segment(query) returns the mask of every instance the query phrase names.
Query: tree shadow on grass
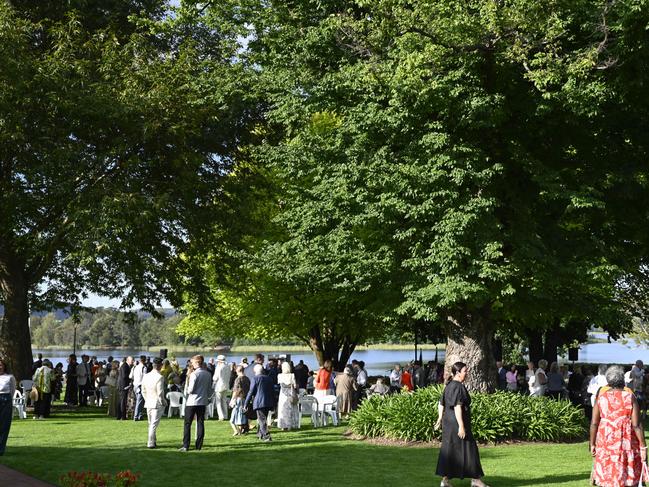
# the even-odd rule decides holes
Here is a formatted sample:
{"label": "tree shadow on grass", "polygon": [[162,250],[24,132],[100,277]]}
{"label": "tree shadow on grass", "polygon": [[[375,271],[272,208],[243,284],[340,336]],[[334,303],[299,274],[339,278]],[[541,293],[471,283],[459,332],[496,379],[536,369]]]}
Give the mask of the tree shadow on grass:
{"label": "tree shadow on grass", "polygon": [[[307,485],[311,487],[372,487],[383,486],[428,487],[439,484],[439,477],[434,476],[435,460],[430,449],[378,447],[361,442],[304,439],[301,445],[297,445],[298,439],[292,439],[287,442],[253,443],[235,445],[206,444],[201,452],[190,451],[183,454],[177,451],[177,444],[172,444],[169,439],[153,451],[142,447],[140,437],[137,446],[129,446],[134,438],[124,438],[124,448],[119,452],[113,447],[102,447],[102,438],[89,438],[91,448],[68,448],[64,445],[43,448],[36,445],[9,447],[0,462],[10,467],[55,484],[65,472],[89,470],[111,474],[128,469],[141,473],[140,487],[167,485],[189,487],[215,478],[215,472],[219,470],[218,481],[219,487],[238,487],[245,485],[268,487],[279,485]],[[562,484],[585,481],[587,477],[577,473],[545,473],[541,471],[532,473],[526,478],[512,478],[508,476],[487,474],[486,481],[493,486],[519,487]],[[453,483],[460,487],[469,486],[469,480]]]}
{"label": "tree shadow on grass", "polygon": [[568,482],[584,482],[588,481],[588,476],[584,476],[583,474],[551,474],[544,476],[536,476],[532,478],[520,479],[514,479],[510,477],[504,477],[491,475],[485,476],[485,481],[489,484],[495,486],[520,487],[537,486],[546,486],[558,484],[564,484]]}

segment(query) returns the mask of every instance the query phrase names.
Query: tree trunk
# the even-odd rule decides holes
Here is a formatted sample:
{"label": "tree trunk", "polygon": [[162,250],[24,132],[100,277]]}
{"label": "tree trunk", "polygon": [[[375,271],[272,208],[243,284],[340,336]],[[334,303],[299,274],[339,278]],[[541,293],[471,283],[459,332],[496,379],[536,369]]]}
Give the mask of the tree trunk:
{"label": "tree trunk", "polygon": [[553,329],[549,329],[545,334],[545,345],[543,358],[545,358],[548,362],[548,364],[552,364],[554,362],[558,362],[558,355],[557,348],[562,344],[562,340],[559,334],[559,330],[557,326]]}
{"label": "tree trunk", "polygon": [[342,339],[331,333],[331,329],[327,335],[327,339],[323,341],[321,328],[316,326],[309,331],[309,339],[308,344],[314,354],[319,366],[323,366],[325,360],[331,360],[333,364],[334,370],[342,371],[349,360],[358,343],[348,337]]}
{"label": "tree trunk", "polygon": [[342,347],[339,354],[338,364],[337,371],[343,371],[345,366],[350,363],[350,359],[357,345],[355,342],[348,337],[346,337]]}
{"label": "tree trunk", "polygon": [[529,360],[533,362],[536,366],[539,360],[543,358],[544,354],[543,347],[543,337],[540,331],[528,331],[529,351]]}
{"label": "tree trunk", "polygon": [[495,390],[497,372],[493,356],[492,341],[494,333],[488,310],[483,308],[472,312],[463,312],[448,317],[449,324],[445,366],[446,375],[450,374],[451,365],[458,361],[466,364],[469,372],[465,384],[470,391],[483,392],[491,392]]}
{"label": "tree trunk", "polygon": [[4,303],[4,315],[0,322],[0,355],[4,356],[7,361],[10,370],[15,376],[17,381],[24,379],[31,379],[31,374],[33,361],[29,323],[29,307],[28,286],[23,272],[11,272],[9,279],[3,279],[0,283],[5,298]]}

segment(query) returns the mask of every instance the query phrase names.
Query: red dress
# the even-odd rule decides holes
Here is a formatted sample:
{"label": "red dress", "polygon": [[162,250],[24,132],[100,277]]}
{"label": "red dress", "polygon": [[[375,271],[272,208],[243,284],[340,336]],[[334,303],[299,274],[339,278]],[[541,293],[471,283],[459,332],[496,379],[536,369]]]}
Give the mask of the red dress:
{"label": "red dress", "polygon": [[642,463],[640,455],[640,445],[632,426],[633,395],[630,391],[615,389],[608,389],[599,395],[597,401],[601,417],[596,439],[596,451],[594,467],[594,480],[597,485],[603,487],[617,487],[638,485],[642,471]]}
{"label": "red dress", "polygon": [[402,374],[401,383],[402,381],[402,387],[405,387],[408,391],[412,391],[413,389],[411,374],[406,371],[405,370]]}

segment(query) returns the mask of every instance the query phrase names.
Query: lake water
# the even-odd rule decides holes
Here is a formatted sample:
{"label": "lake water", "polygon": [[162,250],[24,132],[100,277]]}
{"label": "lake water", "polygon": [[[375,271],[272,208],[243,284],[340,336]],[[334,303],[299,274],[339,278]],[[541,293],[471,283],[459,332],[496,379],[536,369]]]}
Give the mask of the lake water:
{"label": "lake water", "polygon": [[[630,364],[640,359],[649,365],[649,349],[632,341],[625,344],[619,341],[611,343],[599,343],[585,344],[580,347],[578,362],[587,363],[621,363]],[[404,364],[414,359],[414,350],[372,350],[356,351],[352,358],[366,362],[366,369],[370,375],[386,375],[396,363]],[[110,355],[118,359],[128,355],[136,357],[141,355],[154,356],[152,352],[137,350],[83,350],[77,352],[78,357],[82,353],[104,360]],[[316,368],[317,363],[312,352],[287,352],[275,351],[271,352],[260,350],[266,357],[280,355],[285,353],[291,355],[291,359],[296,363],[301,359],[311,368]],[[49,358],[54,364],[61,362],[65,365],[65,361],[71,350],[35,350],[34,355],[40,351],[45,358]],[[251,363],[254,354],[230,353],[226,355],[228,362],[234,362],[239,363],[246,356]],[[183,352],[175,355],[182,367],[193,353]],[[435,360],[435,350],[424,350],[422,354],[424,362]],[[441,349],[438,353],[438,360],[443,360],[446,354]],[[216,352],[212,355],[203,353],[208,358],[212,356],[216,358]],[[566,356],[563,361],[568,361]]]}
{"label": "lake water", "polygon": [[[369,375],[387,375],[396,363],[404,364],[414,359],[414,349],[410,351],[374,350],[359,351],[354,353],[352,358],[364,361]],[[83,353],[90,356],[97,356],[99,360],[105,360],[109,355],[117,359],[130,355],[137,359],[140,355],[157,356],[152,352],[137,350],[100,350],[84,349],[77,352],[77,358]],[[260,351],[265,357],[289,354],[295,364],[301,360],[311,368],[317,368],[317,362],[313,353],[309,352],[289,352],[275,351],[269,352],[262,349]],[[67,356],[71,353],[71,350],[44,350],[34,349],[34,355],[41,352],[44,358],[49,358],[53,363],[62,362],[65,369]],[[225,354],[228,362],[240,363],[242,358],[247,357],[250,364],[253,360],[254,353],[245,354],[233,352]],[[194,354],[190,352],[179,352],[175,357],[183,367],[187,360]],[[435,351],[424,350],[422,355],[425,362],[435,359]],[[202,352],[196,352],[203,354],[206,360],[210,357],[216,357],[217,353],[209,354]],[[445,353],[441,350],[438,353],[438,360],[443,360]]]}

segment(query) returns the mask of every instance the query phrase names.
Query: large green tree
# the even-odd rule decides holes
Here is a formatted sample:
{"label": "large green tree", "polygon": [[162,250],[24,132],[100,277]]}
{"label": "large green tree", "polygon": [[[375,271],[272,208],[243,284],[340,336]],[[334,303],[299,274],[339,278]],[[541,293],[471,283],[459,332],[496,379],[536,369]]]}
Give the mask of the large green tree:
{"label": "large green tree", "polygon": [[[409,319],[445,324],[448,339],[447,362],[462,360],[471,367],[470,388],[492,389],[495,375],[491,346],[495,330],[505,327],[533,330],[596,323],[623,331],[629,322],[620,312],[618,282],[639,264],[647,218],[647,164],[646,153],[647,99],[643,94],[649,50],[644,31],[649,15],[645,2],[554,1],[549,4],[530,1],[450,0],[413,3],[399,0],[340,2],[300,1],[286,2],[239,2],[251,15],[243,20],[251,29],[247,55],[260,72],[260,82],[269,101],[267,138],[257,157],[271,167],[283,190],[275,220],[284,232],[271,234],[259,251],[266,276],[279,277],[283,286],[297,283],[290,295],[299,302],[314,288],[314,298],[324,310],[368,289],[370,303],[392,303],[396,285],[402,297],[395,311]],[[367,302],[351,300],[353,311],[361,311]],[[347,287],[349,295],[328,294],[322,289],[342,291]],[[316,309],[311,318],[327,316]]]}
{"label": "large green tree", "polygon": [[0,299],[6,308],[0,324],[0,350],[19,379],[29,375],[32,361],[28,321],[29,311],[63,303],[77,305],[88,292],[122,298],[127,309],[138,303],[153,311],[163,295],[176,304],[181,281],[200,288],[199,275],[192,277],[191,262],[180,258],[190,243],[197,246],[216,215],[209,209],[219,197],[219,178],[229,170],[247,119],[245,77],[236,63],[237,35],[229,31],[204,31],[194,20],[201,8],[188,1],[172,7],[164,1],[76,2],[0,1],[0,152]]}

